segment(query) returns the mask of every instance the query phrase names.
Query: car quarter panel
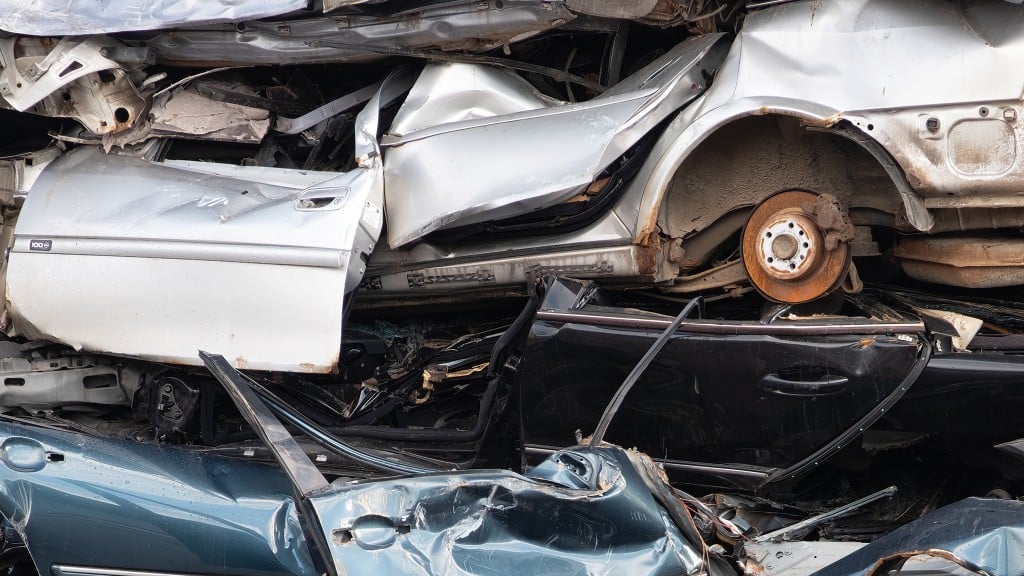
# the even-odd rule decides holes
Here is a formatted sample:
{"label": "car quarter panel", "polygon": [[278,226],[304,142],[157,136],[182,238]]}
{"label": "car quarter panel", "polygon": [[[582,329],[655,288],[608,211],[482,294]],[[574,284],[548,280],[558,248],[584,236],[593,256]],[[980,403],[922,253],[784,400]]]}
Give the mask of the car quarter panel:
{"label": "car quarter panel", "polygon": [[53,564],[178,573],[260,576],[316,574],[291,496],[292,490],[286,477],[274,466],[215,456],[189,449],[140,443],[0,421],[0,513],[20,531],[40,574],[49,574]]}
{"label": "car quarter panel", "polygon": [[[795,116],[816,127],[829,127],[846,120],[866,137],[876,140],[898,163],[913,189],[925,199],[920,206],[908,206],[911,215],[926,207],[964,206],[970,196],[988,195],[1001,204],[1024,205],[1016,191],[1024,177],[1024,160],[1017,152],[1024,144],[1024,134],[1019,128],[1024,76],[1013,72],[1024,53],[1024,7],[1004,2],[982,0],[953,5],[939,0],[910,4],[896,0],[860,0],[840,3],[794,2],[749,14],[711,88],[671,122],[618,209],[625,219],[631,206],[639,205],[635,239],[642,242],[656,227],[658,210],[672,177],[685,159],[708,135],[733,120],[753,115],[775,114]],[[928,217],[913,217],[910,223],[924,231],[933,224]],[[983,159],[977,154],[981,147],[988,151]],[[904,196],[904,204],[920,201]]]}

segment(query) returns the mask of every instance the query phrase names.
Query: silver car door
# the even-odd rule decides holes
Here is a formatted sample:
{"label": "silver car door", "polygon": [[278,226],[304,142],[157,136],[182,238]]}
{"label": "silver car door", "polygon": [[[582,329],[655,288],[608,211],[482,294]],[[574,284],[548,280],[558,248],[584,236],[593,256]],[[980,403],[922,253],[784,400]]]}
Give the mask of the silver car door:
{"label": "silver car door", "polygon": [[94,147],[79,147],[50,164],[30,189],[15,228],[6,274],[6,301],[15,333],[89,350],[180,364],[197,364],[196,347],[222,350],[237,368],[326,374],[337,369],[346,296],[358,285],[382,228],[382,170],[376,139],[380,101],[394,98],[409,84],[410,76],[401,73],[390,78],[362,111],[355,126],[358,168],[345,174],[179,161],[157,162],[103,153]]}

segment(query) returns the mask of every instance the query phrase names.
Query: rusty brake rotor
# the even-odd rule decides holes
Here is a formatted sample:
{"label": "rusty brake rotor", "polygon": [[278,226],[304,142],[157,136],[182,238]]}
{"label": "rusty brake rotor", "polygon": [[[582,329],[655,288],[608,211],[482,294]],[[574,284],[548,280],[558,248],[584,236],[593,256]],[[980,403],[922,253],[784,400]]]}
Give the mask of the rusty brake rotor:
{"label": "rusty brake rotor", "polygon": [[834,197],[801,190],[787,190],[769,197],[754,210],[743,231],[741,247],[744,266],[755,288],[768,299],[785,303],[803,303],[825,296],[839,287],[847,274],[851,259],[849,241],[853,235],[853,226]]}

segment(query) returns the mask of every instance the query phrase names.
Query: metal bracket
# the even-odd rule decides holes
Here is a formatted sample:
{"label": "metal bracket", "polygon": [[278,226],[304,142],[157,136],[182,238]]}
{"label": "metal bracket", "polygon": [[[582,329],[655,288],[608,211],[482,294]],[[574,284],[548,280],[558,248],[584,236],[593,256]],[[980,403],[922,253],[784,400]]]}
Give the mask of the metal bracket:
{"label": "metal bracket", "polygon": [[112,47],[109,40],[91,38],[80,41],[66,38],[61,40],[46,56],[28,66],[23,76],[17,67],[14,51],[15,45],[20,39],[16,37],[0,39],[0,63],[3,67],[0,77],[0,95],[16,110],[24,112],[60,88],[92,73],[104,70],[120,68],[118,63],[104,56],[104,52]]}

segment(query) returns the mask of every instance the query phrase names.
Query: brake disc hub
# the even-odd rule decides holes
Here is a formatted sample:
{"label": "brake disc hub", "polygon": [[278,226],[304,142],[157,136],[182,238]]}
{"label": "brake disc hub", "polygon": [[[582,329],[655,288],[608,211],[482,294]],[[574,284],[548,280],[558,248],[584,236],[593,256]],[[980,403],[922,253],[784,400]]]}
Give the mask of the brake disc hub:
{"label": "brake disc hub", "polygon": [[809,218],[799,213],[792,212],[783,214],[762,228],[757,256],[767,274],[777,279],[796,279],[815,269],[817,257],[822,249],[820,235],[816,226]]}
{"label": "brake disc hub", "polygon": [[[752,214],[743,232],[742,247],[744,265],[753,284],[763,295],[772,300],[789,303],[807,302],[826,295],[839,287],[847,272],[851,260],[848,241],[836,241],[837,236],[831,227],[838,216],[824,211],[821,206],[831,207],[834,201],[834,211],[840,211],[834,198],[800,190],[792,190],[779,193],[765,200]],[[827,218],[825,226],[820,222],[823,218]],[[840,221],[846,216],[839,212]]]}

